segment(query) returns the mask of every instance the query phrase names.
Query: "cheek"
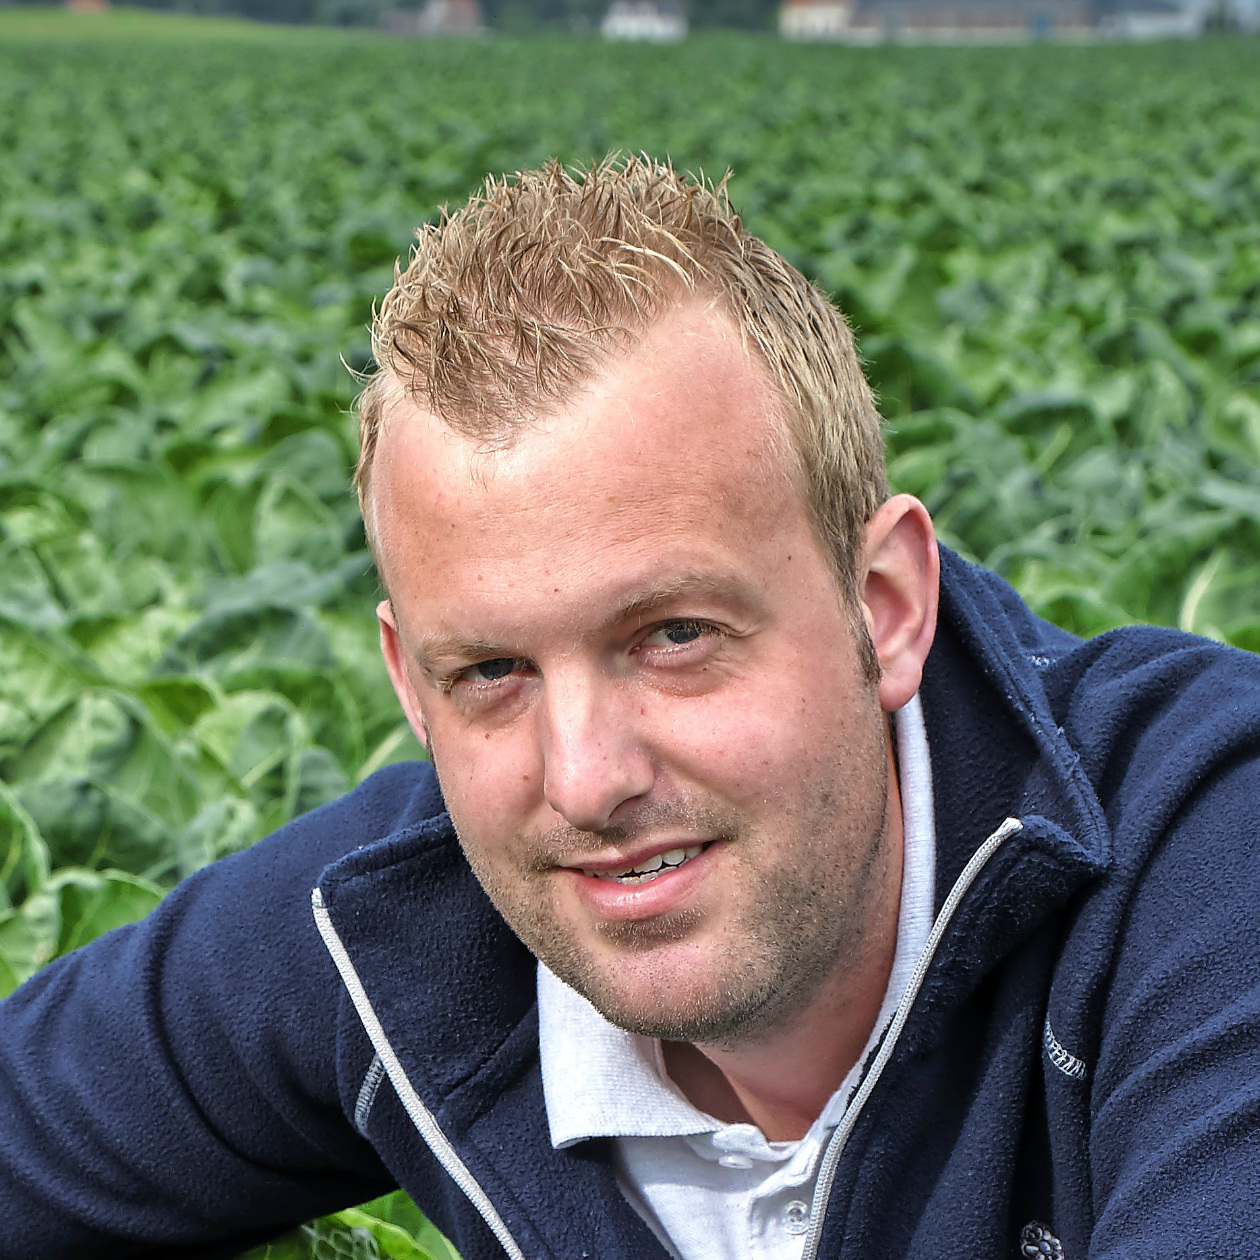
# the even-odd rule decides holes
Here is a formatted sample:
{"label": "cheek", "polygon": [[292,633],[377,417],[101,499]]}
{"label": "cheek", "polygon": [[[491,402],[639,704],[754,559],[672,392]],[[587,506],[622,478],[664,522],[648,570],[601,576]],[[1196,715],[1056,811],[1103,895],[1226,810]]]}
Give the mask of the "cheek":
{"label": "cheek", "polygon": [[696,785],[716,790],[727,799],[746,805],[763,799],[784,781],[799,777],[802,738],[811,723],[800,698],[752,682],[729,688],[703,699],[669,706],[654,725],[652,740],[662,769]]}
{"label": "cheek", "polygon": [[431,731],[434,760],[446,804],[463,842],[493,860],[509,848],[513,839],[527,832],[535,820],[541,800],[540,786],[542,779],[535,746],[519,733],[468,732],[439,728]]}
{"label": "cheek", "polygon": [[838,669],[827,678],[814,667],[750,677],[703,700],[679,707],[657,729],[661,759],[683,779],[711,789],[754,813],[768,806],[802,808],[801,792],[830,794],[846,777],[846,769],[858,762],[865,770],[871,748],[878,747],[883,720],[875,688],[864,688],[849,672]]}

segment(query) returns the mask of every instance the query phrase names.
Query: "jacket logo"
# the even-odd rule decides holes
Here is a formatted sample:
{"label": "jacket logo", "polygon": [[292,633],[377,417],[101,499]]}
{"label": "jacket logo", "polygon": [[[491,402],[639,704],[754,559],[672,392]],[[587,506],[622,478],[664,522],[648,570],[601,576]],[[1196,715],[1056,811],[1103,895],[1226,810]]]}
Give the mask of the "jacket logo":
{"label": "jacket logo", "polygon": [[1083,1060],[1072,1054],[1060,1043],[1053,1031],[1048,1016],[1043,1031],[1043,1043],[1047,1054],[1052,1064],[1068,1077],[1077,1080],[1083,1080],[1086,1074],[1086,1066]]}
{"label": "jacket logo", "polygon": [[1066,1260],[1061,1241],[1052,1233],[1048,1227],[1036,1221],[1031,1221],[1022,1228],[1020,1239],[1020,1255],[1028,1260]]}

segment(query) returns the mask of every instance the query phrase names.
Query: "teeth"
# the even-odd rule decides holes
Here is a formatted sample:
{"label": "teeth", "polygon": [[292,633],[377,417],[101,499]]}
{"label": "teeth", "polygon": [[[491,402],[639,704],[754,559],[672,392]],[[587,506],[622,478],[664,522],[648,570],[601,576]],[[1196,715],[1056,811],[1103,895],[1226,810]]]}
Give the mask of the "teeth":
{"label": "teeth", "polygon": [[677,848],[655,856],[634,867],[628,867],[618,871],[598,871],[586,870],[585,874],[626,884],[650,882],[666,871],[676,869],[702,852],[704,848],[703,844]]}

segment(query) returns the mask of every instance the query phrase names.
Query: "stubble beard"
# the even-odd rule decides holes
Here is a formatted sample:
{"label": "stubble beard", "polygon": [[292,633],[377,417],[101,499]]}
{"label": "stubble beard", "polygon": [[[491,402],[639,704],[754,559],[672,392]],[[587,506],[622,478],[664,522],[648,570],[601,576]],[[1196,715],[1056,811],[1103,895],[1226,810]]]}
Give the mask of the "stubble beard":
{"label": "stubble beard", "polygon": [[[755,832],[738,813],[689,803],[646,804],[628,824],[594,834],[560,826],[527,846],[532,857],[508,877],[480,858],[474,845],[462,844],[475,874],[500,913],[534,955],[615,1025],[644,1037],[725,1047],[750,1044],[774,1033],[807,1008],[824,983],[851,959],[856,966],[874,906],[879,902],[888,865],[888,765],[883,735],[868,748],[849,751],[833,777],[834,787],[820,790],[786,815],[797,836],[792,862],[751,865],[759,847]],[[723,841],[731,859],[746,863],[732,878],[754,889],[737,921],[728,926],[722,948],[728,964],[703,984],[680,986],[650,1005],[619,987],[616,956],[635,957],[649,967],[652,950],[684,941],[704,926],[704,912],[692,907],[648,920],[599,924],[600,937],[614,948],[614,963],[602,962],[550,908],[550,882],[566,854],[591,853],[593,839],[611,845],[673,825]]]}

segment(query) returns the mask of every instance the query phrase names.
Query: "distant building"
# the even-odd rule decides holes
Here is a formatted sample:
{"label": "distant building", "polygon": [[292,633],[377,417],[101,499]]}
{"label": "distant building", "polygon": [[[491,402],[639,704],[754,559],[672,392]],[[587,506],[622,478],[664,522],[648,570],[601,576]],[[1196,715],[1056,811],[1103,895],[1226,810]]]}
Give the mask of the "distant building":
{"label": "distant building", "polygon": [[870,29],[882,29],[884,37],[917,43],[1003,43],[1050,38],[1078,38],[1088,35],[1094,23],[1089,0],[871,0],[858,15],[858,22]]}
{"label": "distant building", "polygon": [[1216,6],[1212,0],[1099,0],[1098,27],[1100,34],[1127,40],[1143,40],[1196,37],[1203,33]]}
{"label": "distant building", "polygon": [[779,27],[782,37],[791,40],[842,40],[852,29],[852,18],[856,0],[787,0],[780,9]]}
{"label": "distant building", "polygon": [[479,0],[428,0],[422,8],[401,10],[395,10],[387,16],[387,29],[393,34],[403,36],[465,36],[479,34],[484,28]]}
{"label": "distant building", "polygon": [[110,0],[66,0],[66,8],[73,12],[84,13],[97,13],[107,11],[110,7]]}
{"label": "distant building", "polygon": [[785,0],[780,11],[780,30],[784,38],[799,40],[831,40],[854,44],[874,44],[889,41],[912,43],[1012,43],[1038,39],[1129,39],[1183,38],[1200,35],[1214,21],[1246,29],[1252,9],[1260,0]]}
{"label": "distant building", "polygon": [[613,0],[601,24],[600,30],[605,39],[662,42],[677,42],[687,35],[687,21],[677,0]]}

